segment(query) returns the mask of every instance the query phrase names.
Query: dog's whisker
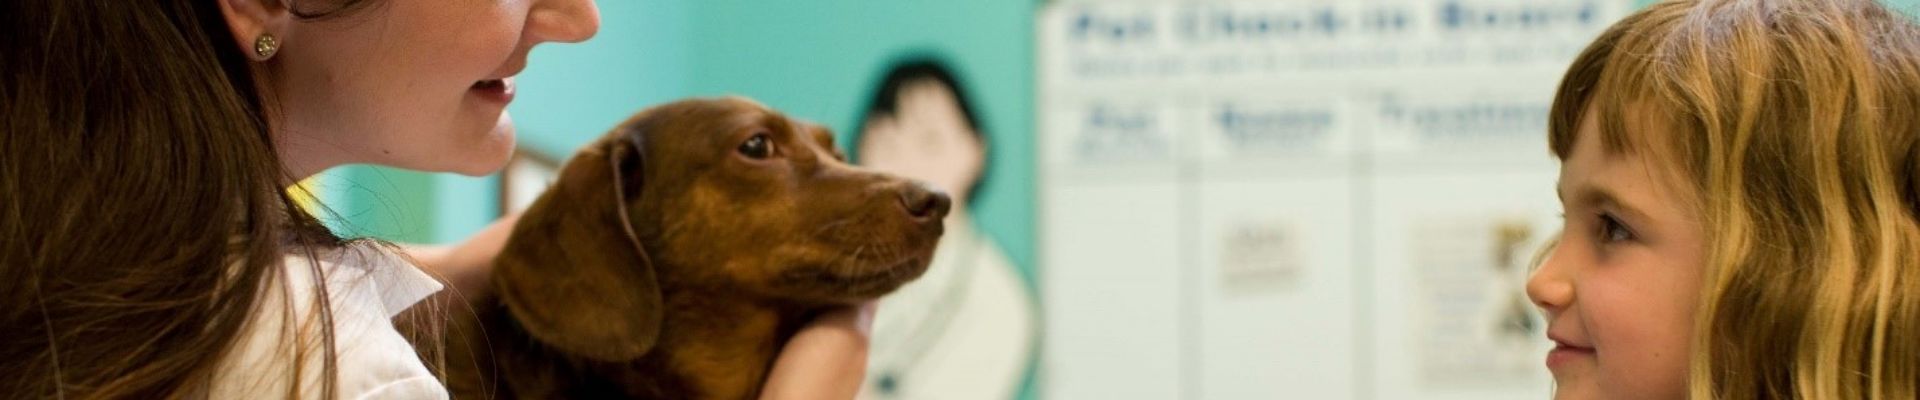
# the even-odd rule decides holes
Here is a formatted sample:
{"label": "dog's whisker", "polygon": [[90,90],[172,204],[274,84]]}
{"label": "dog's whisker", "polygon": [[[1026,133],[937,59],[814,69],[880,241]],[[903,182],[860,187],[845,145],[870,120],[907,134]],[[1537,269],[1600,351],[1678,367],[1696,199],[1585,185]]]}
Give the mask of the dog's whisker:
{"label": "dog's whisker", "polygon": [[849,225],[853,222],[849,219],[842,218],[822,225],[812,233],[817,236],[822,233],[837,229],[843,226]]}

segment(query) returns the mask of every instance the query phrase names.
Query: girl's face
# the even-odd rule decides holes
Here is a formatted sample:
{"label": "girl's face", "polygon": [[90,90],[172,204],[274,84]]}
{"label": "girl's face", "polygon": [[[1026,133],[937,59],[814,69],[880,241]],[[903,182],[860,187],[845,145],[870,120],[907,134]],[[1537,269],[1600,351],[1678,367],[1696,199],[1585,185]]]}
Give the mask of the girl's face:
{"label": "girl's face", "polygon": [[1563,239],[1527,282],[1527,295],[1543,310],[1549,323],[1548,337],[1557,345],[1545,359],[1556,380],[1556,399],[1679,399],[1685,397],[1689,346],[1705,254],[1702,228],[1690,206],[1693,193],[1681,192],[1684,185],[1670,184],[1672,173],[1635,155],[1604,151],[1596,122],[1591,117],[1582,122],[1570,156],[1563,160],[1558,187],[1565,217]]}
{"label": "girl's face", "polygon": [[[259,64],[270,101],[278,102],[278,113],[270,114],[282,158],[299,178],[342,163],[370,163],[417,170],[482,175],[503,166],[514,146],[513,127],[505,109],[513,96],[512,77],[526,67],[529,49],[542,42],[579,42],[592,36],[599,26],[598,12],[591,0],[372,0],[363,8],[332,17],[310,20],[295,18],[276,0],[219,0],[231,3],[247,3],[229,9],[256,7],[259,23],[278,39],[282,49],[270,60]],[[258,32],[237,38],[250,46]],[[229,20],[248,14],[229,11]]]}
{"label": "girl's face", "polygon": [[864,166],[926,182],[951,194],[957,205],[965,199],[984,168],[985,158],[984,145],[968,123],[953,91],[937,80],[925,79],[902,85],[898,94],[895,115],[875,117],[869,120],[858,144],[859,156]]}

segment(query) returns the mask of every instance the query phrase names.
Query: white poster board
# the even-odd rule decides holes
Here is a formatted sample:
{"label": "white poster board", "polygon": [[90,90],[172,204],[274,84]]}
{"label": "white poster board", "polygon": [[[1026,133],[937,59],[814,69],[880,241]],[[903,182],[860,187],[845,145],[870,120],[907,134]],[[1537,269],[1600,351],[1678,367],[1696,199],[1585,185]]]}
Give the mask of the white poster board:
{"label": "white poster board", "polygon": [[1046,399],[1538,399],[1548,394],[1550,382],[1542,364],[1547,343],[1521,292],[1527,256],[1559,224],[1553,191],[1557,167],[1545,147],[1545,114],[1563,69],[1595,34],[1627,11],[1626,1],[1446,0],[1295,0],[1251,3],[1173,2],[1050,3],[1038,18],[1040,249],[1045,330],[1040,387]]}

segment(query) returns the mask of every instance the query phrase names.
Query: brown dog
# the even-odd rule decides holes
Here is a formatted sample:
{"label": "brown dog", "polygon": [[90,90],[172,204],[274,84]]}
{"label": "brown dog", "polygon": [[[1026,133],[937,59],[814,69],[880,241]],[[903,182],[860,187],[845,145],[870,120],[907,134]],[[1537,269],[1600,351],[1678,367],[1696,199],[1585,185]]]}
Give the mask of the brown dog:
{"label": "brown dog", "polygon": [[453,322],[447,348],[447,378],[456,398],[590,398],[741,399],[755,396],[783,342],[820,309],[875,299],[925,272],[950,204],[946,195],[905,179],[848,166],[834,147],[832,135],[822,127],[788,118],[750,100],[727,98],[682,101],[642,111],[587,147],[565,165],[557,182],[524,213],[494,267],[491,293],[478,294],[473,302],[478,319]]}

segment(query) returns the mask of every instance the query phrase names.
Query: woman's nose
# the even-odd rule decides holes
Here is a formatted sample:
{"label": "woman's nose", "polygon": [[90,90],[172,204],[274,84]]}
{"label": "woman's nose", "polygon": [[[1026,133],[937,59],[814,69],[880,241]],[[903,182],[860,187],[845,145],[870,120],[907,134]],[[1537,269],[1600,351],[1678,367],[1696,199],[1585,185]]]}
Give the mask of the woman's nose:
{"label": "woman's nose", "polygon": [[525,32],[532,43],[549,42],[580,42],[590,38],[596,34],[600,24],[600,19],[597,6],[593,0],[536,0],[529,12]]}

